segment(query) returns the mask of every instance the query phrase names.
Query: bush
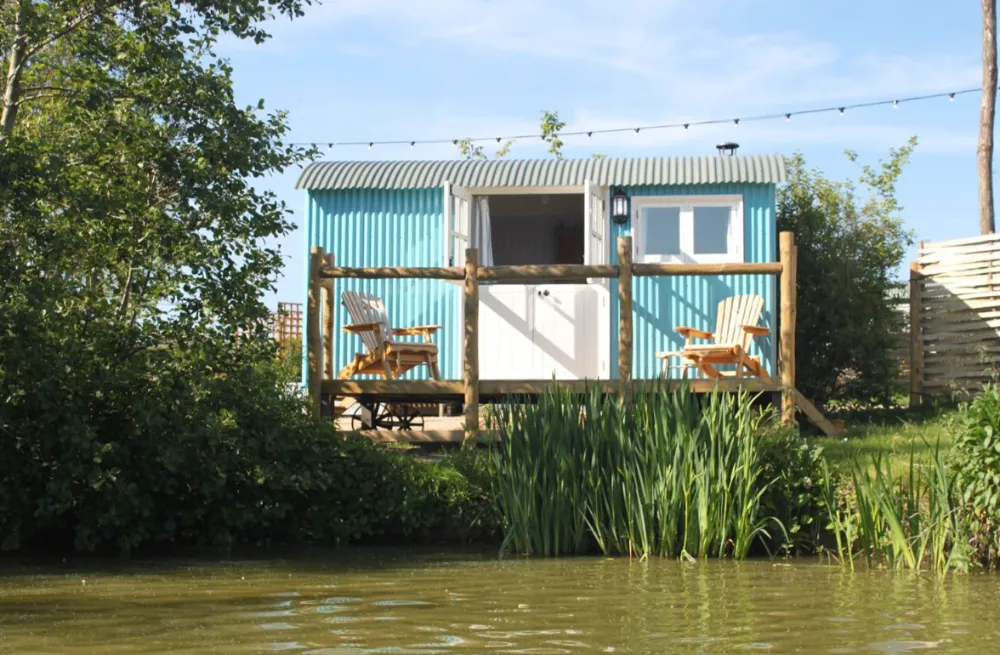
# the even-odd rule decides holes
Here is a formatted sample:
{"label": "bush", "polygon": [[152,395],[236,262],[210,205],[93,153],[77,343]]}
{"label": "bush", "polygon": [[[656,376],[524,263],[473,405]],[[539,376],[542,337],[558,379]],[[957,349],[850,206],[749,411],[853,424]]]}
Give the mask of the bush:
{"label": "bush", "polygon": [[1000,561],[1000,386],[994,383],[987,386],[982,394],[961,407],[956,427],[956,439],[952,449],[952,464],[957,476],[957,485],[969,524],[974,557],[980,562],[989,566],[996,566]]}
{"label": "bush", "polygon": [[821,484],[823,479],[823,448],[810,443],[791,430],[782,427],[766,432],[762,437],[759,445],[762,468],[761,477],[769,483],[761,501],[761,515],[772,517],[778,525],[770,531],[772,536],[768,546],[772,552],[783,551],[790,554],[801,554],[814,552],[818,547],[825,528],[822,517],[826,514]]}
{"label": "bush", "polygon": [[[890,151],[891,157],[877,170],[864,165],[860,181],[870,197],[860,200],[854,183],[830,181],[818,171],[808,170],[801,154],[788,160],[788,183],[778,190],[777,229],[794,231],[798,251],[796,344],[799,352],[809,354],[797,360],[797,384],[805,395],[820,403],[833,399],[870,401],[889,404],[901,372],[893,354],[899,334],[899,316],[889,299],[895,276],[911,238],[899,215],[901,208],[895,198],[895,184],[916,143],[914,138],[904,147]],[[855,153],[847,154],[855,162]]]}
{"label": "bush", "polygon": [[[164,544],[227,547],[237,544],[319,543],[338,544],[385,535],[466,535],[484,498],[454,464],[423,465],[403,456],[376,449],[366,438],[344,436],[309,417],[304,400],[279,371],[280,363],[248,365],[235,361],[225,370],[217,366],[212,374],[187,367],[182,357],[163,357],[155,375],[131,368],[100,376],[80,365],[80,375],[71,370],[61,395],[48,398],[36,392],[0,407],[4,438],[0,440],[0,541],[5,550],[38,544],[86,551],[110,547],[126,552],[138,547]],[[35,374],[17,380],[47,385],[53,378]],[[8,395],[16,379],[11,375],[0,376],[0,387]]]}

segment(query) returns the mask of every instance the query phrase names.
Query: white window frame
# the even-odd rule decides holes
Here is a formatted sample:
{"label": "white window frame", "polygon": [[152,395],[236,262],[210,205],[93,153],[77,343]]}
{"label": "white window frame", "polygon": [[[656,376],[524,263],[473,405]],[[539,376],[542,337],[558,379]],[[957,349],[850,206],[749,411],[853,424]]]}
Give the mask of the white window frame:
{"label": "white window frame", "polygon": [[[706,195],[704,196],[632,196],[634,256],[635,262],[650,263],[744,263],[744,225],[745,221],[742,195]],[[727,238],[729,252],[722,254],[694,254],[694,209],[699,206],[729,206],[733,211]],[[646,221],[643,210],[652,207],[680,208],[680,254],[669,255],[646,252]]]}

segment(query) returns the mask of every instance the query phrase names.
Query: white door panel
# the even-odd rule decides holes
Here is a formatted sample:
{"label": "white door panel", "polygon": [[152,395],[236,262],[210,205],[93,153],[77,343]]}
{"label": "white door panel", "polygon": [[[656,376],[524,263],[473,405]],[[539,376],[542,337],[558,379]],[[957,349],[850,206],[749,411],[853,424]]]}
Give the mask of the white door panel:
{"label": "white door panel", "polygon": [[534,348],[532,344],[532,318],[535,295],[533,285],[485,285],[480,287],[479,338],[480,379],[533,379],[529,374],[534,368]]}

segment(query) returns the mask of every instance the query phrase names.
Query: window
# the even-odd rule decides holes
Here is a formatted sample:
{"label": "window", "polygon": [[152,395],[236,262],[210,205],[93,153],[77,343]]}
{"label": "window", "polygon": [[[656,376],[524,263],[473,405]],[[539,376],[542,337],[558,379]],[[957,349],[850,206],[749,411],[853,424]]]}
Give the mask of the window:
{"label": "window", "polygon": [[705,263],[743,262],[743,221],[742,198],[738,196],[681,197],[633,197],[635,252],[637,261],[646,262]]}

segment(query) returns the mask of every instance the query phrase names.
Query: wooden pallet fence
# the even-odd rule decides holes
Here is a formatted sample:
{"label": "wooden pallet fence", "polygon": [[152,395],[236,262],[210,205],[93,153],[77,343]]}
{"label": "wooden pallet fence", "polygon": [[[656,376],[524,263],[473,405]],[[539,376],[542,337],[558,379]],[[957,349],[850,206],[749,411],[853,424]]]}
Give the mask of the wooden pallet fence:
{"label": "wooden pallet fence", "polygon": [[936,395],[974,392],[995,376],[1000,358],[1000,235],[993,234],[951,241],[920,244],[917,260],[911,266],[910,300],[911,404]]}

